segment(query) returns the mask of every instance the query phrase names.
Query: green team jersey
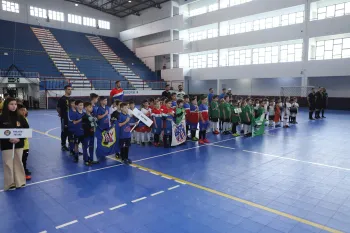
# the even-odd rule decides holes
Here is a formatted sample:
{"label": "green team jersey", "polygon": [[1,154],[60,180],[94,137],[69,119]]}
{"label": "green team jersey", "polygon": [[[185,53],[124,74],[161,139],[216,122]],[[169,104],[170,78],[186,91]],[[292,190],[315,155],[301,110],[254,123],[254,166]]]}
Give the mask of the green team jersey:
{"label": "green team jersey", "polygon": [[224,115],[221,117],[225,119],[230,119],[231,117],[231,107],[230,103],[224,102],[223,105],[223,113]]}
{"label": "green team jersey", "polygon": [[224,114],[224,108],[225,102],[223,102],[219,104],[219,114],[220,118],[223,118]]}
{"label": "green team jersey", "polygon": [[232,113],[231,117],[231,121],[232,123],[236,123],[240,122],[240,114],[235,112],[235,110],[241,109],[239,107],[235,106],[232,105],[231,108],[231,113]]}
{"label": "green team jersey", "polygon": [[250,110],[251,112],[249,105],[247,105],[241,108],[242,112],[241,111],[240,117],[242,122],[248,122],[248,119],[247,114],[250,118],[251,113],[250,115]]}
{"label": "green team jersey", "polygon": [[219,106],[218,102],[212,101],[210,105],[210,116],[213,118],[219,118],[220,114],[219,110]]}
{"label": "green team jersey", "polygon": [[257,110],[257,116],[256,114],[255,118],[259,118],[263,115],[265,111],[264,108],[259,106],[259,108]]}
{"label": "green team jersey", "polygon": [[175,122],[177,124],[179,124],[185,117],[185,110],[186,109],[182,108],[177,107],[176,109]]}

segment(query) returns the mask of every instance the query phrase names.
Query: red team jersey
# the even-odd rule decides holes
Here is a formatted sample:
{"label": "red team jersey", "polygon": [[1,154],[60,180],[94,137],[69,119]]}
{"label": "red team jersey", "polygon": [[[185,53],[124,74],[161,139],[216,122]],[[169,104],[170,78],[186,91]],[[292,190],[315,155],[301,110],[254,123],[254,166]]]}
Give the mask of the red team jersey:
{"label": "red team jersey", "polygon": [[199,112],[201,113],[203,121],[207,122],[208,120],[209,122],[209,119],[208,106],[203,104],[202,103],[199,107]]}
{"label": "red team jersey", "polygon": [[199,116],[198,107],[196,105],[192,105],[191,103],[190,108],[190,112],[188,120],[190,123],[194,123],[194,124],[199,122]]}

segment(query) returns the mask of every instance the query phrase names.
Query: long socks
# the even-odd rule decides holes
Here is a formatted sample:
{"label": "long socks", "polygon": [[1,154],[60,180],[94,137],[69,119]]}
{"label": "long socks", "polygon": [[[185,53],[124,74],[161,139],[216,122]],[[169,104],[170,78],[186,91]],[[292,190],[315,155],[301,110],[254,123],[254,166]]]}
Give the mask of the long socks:
{"label": "long socks", "polygon": [[158,143],[157,144],[159,143],[160,135],[158,134],[154,134],[154,143]]}
{"label": "long socks", "polygon": [[206,130],[201,130],[203,131],[199,131],[199,139],[202,140],[206,139]]}
{"label": "long socks", "polygon": [[194,138],[196,135],[196,130],[191,130],[191,138]]}
{"label": "long socks", "polygon": [[123,147],[119,150],[121,151],[120,155],[122,160],[128,159],[129,147]]}
{"label": "long socks", "polygon": [[313,117],[313,112],[309,112],[309,119],[312,119]]}
{"label": "long socks", "polygon": [[322,116],[323,118],[324,116],[324,109],[321,110]]}

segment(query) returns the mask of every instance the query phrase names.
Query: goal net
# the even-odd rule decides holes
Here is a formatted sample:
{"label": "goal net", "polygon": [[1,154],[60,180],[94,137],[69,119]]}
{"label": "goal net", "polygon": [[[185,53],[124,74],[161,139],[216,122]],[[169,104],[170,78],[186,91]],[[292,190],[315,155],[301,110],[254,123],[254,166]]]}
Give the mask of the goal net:
{"label": "goal net", "polygon": [[292,87],[281,87],[280,93],[281,97],[307,97],[307,96],[311,91],[312,88],[316,88],[313,86],[296,86]]}

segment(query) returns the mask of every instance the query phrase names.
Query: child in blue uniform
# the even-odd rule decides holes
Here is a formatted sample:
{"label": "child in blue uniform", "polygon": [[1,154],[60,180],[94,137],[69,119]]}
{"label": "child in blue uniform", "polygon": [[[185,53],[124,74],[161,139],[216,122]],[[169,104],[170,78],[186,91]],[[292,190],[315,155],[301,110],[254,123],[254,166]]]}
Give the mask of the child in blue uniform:
{"label": "child in blue uniform", "polygon": [[99,99],[100,105],[97,111],[97,115],[98,123],[97,121],[98,126],[101,130],[105,130],[109,128],[110,127],[109,112],[109,108],[107,105],[107,97],[100,97],[100,101]]}
{"label": "child in blue uniform", "polygon": [[96,149],[94,143],[94,135],[97,125],[97,119],[92,115],[93,109],[93,107],[91,102],[85,102],[84,104],[85,114],[82,118],[82,125],[84,132],[83,152],[83,156],[84,162],[86,166],[90,166],[91,164],[98,163],[96,160],[95,162],[93,156],[94,154],[94,150]]}
{"label": "child in blue uniform", "polygon": [[[133,128],[137,122],[138,121],[137,119],[132,112],[135,108],[135,104],[134,101],[129,101],[129,109],[130,109],[129,113],[130,119],[129,123],[131,128]],[[131,133],[131,143],[135,143],[136,141],[136,132],[134,129]]]}
{"label": "child in blue uniform", "polygon": [[85,113],[83,112],[84,106],[83,102],[81,100],[77,100],[75,103],[76,107],[76,111],[73,118],[72,118],[74,126],[74,162],[78,162],[79,156],[79,144],[82,144],[84,140],[84,131],[82,125],[82,117],[83,117]]}
{"label": "child in blue uniform", "polygon": [[172,93],[171,96],[171,102],[172,100],[171,104],[171,108],[175,110],[177,106],[177,94],[176,93]]}
{"label": "child in blue uniform", "polygon": [[199,112],[198,110],[197,99],[194,97],[191,98],[190,110],[190,114],[188,119],[190,128],[192,141],[198,141],[198,138],[196,137],[196,133],[199,120]]}
{"label": "child in blue uniform", "polygon": [[128,157],[129,150],[131,139],[131,134],[130,132],[131,128],[129,123],[130,119],[130,117],[128,114],[128,110],[127,103],[121,103],[120,105],[121,109],[121,113],[119,116],[119,121],[118,119],[119,125],[119,137],[120,135],[119,143],[121,152],[120,154],[122,161],[126,164],[131,164],[132,162]]}
{"label": "child in blue uniform", "polygon": [[165,107],[163,110],[163,119],[165,120],[164,127],[164,136],[163,141],[165,149],[166,148],[171,147],[172,135],[172,122],[174,121],[174,117],[175,115],[174,111],[171,107],[172,103],[171,104],[171,100],[166,100],[165,103]]}
{"label": "child in blue uniform", "polygon": [[74,154],[74,127],[73,120],[71,120],[75,118],[76,111],[75,100],[76,99],[70,99],[69,102],[70,109],[69,110],[67,114],[68,114],[68,135],[69,147],[70,155],[73,156]]}
{"label": "child in blue uniform", "polygon": [[97,113],[98,107],[97,105],[98,99],[99,96],[97,94],[93,93],[91,93],[90,96],[90,100],[92,107],[92,112],[91,114],[96,117],[97,117]]}

